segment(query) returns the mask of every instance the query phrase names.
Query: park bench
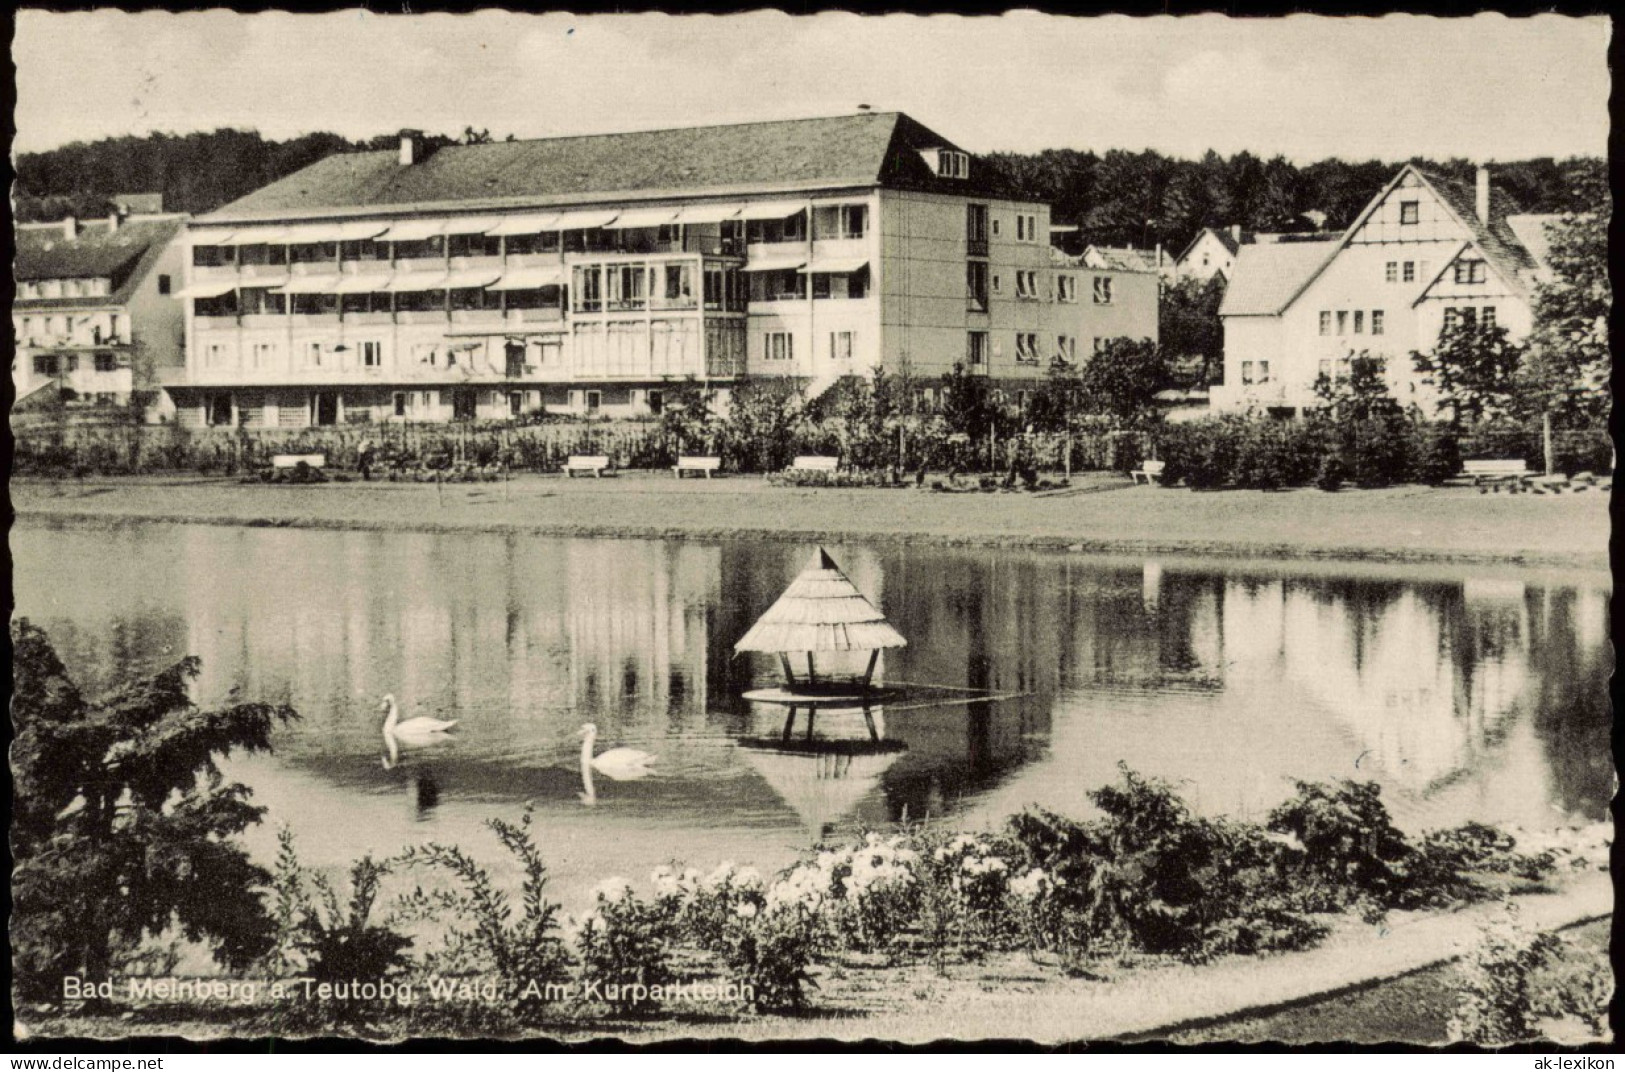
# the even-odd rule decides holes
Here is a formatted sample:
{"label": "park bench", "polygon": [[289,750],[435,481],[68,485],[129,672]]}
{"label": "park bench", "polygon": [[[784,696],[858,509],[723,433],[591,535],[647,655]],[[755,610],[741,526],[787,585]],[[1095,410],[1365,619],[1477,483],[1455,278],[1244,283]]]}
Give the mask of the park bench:
{"label": "park bench", "polygon": [[1464,473],[1482,493],[1507,487],[1509,491],[1518,489],[1524,482],[1534,475],[1522,459],[1483,459],[1464,461],[1463,466]]}
{"label": "park bench", "polygon": [[835,472],[838,468],[839,458],[831,456],[797,456],[790,467],[790,471],[807,472]]}
{"label": "park bench", "polygon": [[271,459],[271,468],[276,469],[296,469],[301,462],[313,469],[320,469],[325,467],[326,461],[326,454],[318,452],[298,454],[294,453],[272,454]]}
{"label": "park bench", "polygon": [[602,477],[604,470],[611,468],[609,456],[601,455],[570,455],[563,466],[566,477],[572,477],[579,473],[590,473],[595,477]]}
{"label": "park bench", "polygon": [[1131,482],[1138,485],[1142,480],[1148,485],[1154,483],[1163,473],[1166,463],[1160,460],[1147,460],[1142,463],[1141,467],[1130,472]]}
{"label": "park bench", "polygon": [[708,480],[720,467],[720,457],[714,456],[680,456],[673,468],[674,474],[680,480],[685,472],[692,472],[703,473]]}

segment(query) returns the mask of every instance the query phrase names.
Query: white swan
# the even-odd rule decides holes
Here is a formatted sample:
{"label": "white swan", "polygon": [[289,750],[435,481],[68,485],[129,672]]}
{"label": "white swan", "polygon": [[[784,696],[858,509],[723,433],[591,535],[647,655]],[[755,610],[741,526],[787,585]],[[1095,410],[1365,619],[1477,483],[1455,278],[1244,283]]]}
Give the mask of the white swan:
{"label": "white swan", "polygon": [[448,731],[461,720],[441,720],[419,716],[401,722],[394,695],[384,695],[382,709],[387,712],[383,727],[383,733],[386,739],[408,746],[445,739]]}
{"label": "white swan", "polygon": [[594,770],[618,781],[642,778],[650,775],[649,765],[657,759],[656,755],[630,748],[622,747],[611,749],[595,757],[593,753],[598,728],[592,723],[585,723],[581,728],[582,743],[581,760],[584,781],[590,786],[590,773]]}

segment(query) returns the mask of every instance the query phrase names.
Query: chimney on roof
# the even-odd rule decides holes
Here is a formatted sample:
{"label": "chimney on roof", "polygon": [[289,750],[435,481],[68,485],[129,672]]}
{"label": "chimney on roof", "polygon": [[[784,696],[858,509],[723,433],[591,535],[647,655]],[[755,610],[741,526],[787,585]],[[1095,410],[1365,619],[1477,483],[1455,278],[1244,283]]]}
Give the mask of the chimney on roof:
{"label": "chimney on roof", "polygon": [[108,234],[116,233],[129,214],[129,208],[126,203],[116,202],[110,206],[110,211],[107,218]]}
{"label": "chimney on roof", "polygon": [[1487,225],[1490,219],[1490,178],[1488,168],[1481,166],[1476,170],[1475,193],[1475,205],[1476,213],[1480,222]]}
{"label": "chimney on roof", "polygon": [[400,133],[399,164],[405,167],[421,161],[425,156],[424,136],[422,131],[410,129],[402,129]]}
{"label": "chimney on roof", "polygon": [[1242,226],[1239,224],[1232,224],[1229,228],[1230,234],[1234,242],[1240,244],[1242,236]]}
{"label": "chimney on roof", "polygon": [[78,221],[76,217],[70,214],[65,216],[62,222],[63,235],[64,240],[71,241],[76,239],[78,231]]}

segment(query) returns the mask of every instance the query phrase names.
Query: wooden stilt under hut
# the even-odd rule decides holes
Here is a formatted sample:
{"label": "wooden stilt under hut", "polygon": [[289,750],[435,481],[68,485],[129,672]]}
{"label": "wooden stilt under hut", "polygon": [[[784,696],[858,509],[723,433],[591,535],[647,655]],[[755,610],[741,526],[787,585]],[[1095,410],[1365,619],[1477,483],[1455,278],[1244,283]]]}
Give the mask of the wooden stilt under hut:
{"label": "wooden stilt under hut", "polygon": [[[810,697],[834,691],[868,692],[881,649],[906,647],[906,640],[848,578],[822,547],[780,597],[735,645],[736,652],[765,652],[779,655],[786,692]],[[869,659],[860,679],[819,679],[817,657],[838,652],[869,652]]]}

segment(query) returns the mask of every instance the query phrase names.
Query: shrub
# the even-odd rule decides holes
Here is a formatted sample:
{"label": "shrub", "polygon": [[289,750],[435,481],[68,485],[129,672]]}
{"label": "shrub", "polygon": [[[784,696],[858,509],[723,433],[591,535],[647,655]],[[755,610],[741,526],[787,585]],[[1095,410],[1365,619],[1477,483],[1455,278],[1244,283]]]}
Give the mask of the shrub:
{"label": "shrub", "polygon": [[1445,431],[1426,436],[1421,455],[1416,467],[1416,477],[1420,482],[1434,486],[1441,485],[1462,471],[1462,460],[1459,441],[1455,435]]}
{"label": "shrub", "polygon": [[1037,885],[1029,913],[1039,938],[1075,961],[1086,952],[1161,952],[1199,961],[1223,952],[1250,952],[1312,945],[1325,931],[1284,897],[1279,864],[1282,848],[1252,825],[1195,818],[1166,784],[1122,767],[1122,783],[1089,794],[1106,817],[1083,825],[1034,808],[1012,819],[1012,833],[1041,877],[1023,878],[1023,889]]}
{"label": "shrub", "polygon": [[298,861],[292,833],[285,827],[279,833],[279,852],[272,883],[274,924],[277,942],[270,959],[272,971],[299,971],[322,983],[354,979],[379,980],[403,970],[409,963],[405,953],[413,940],[385,926],[372,925],[369,920],[389,865],[365,856],[353,865],[350,872],[351,892],[347,908],[341,908],[337,892],[324,875],[310,875]]}
{"label": "shrub", "polygon": [[[517,912],[510,896],[496,887],[488,872],[458,847],[433,844],[410,848],[399,859],[408,866],[424,866],[447,872],[461,889],[429,893],[419,887],[401,901],[403,915],[435,918],[446,934],[446,950],[441,959],[452,970],[487,970],[496,976],[506,1003],[523,1019],[534,1018],[544,1007],[548,984],[562,981],[569,960],[558,932],[558,904],[546,898],[547,870],[531,834],[533,813],[528,807],[518,825],[495,819],[486,822],[508,852],[519,862],[523,876]],[[469,930],[459,929],[447,920],[460,920],[473,927]]]}
{"label": "shrub", "polygon": [[1555,933],[1532,933],[1519,923],[1514,906],[1508,905],[1507,910],[1481,927],[1478,941],[1461,962],[1458,1002],[1448,1028],[1451,1041],[1464,1041],[1490,1047],[1530,1041],[1539,1036],[1539,1020],[1560,1015],[1579,1015],[1599,1034],[1607,1021],[1607,972],[1585,971],[1564,986],[1550,977],[1566,946]]}
{"label": "shrub", "polygon": [[824,894],[804,878],[794,879],[795,871],[768,889],[754,868],[738,869],[727,861],[703,879],[692,873],[665,882],[669,897],[682,904],[678,918],[685,933],[702,948],[715,955],[732,974],[733,980],[747,989],[753,1007],[762,1010],[795,1010],[805,1006],[806,988],[813,983],[808,969],[824,934],[817,913]]}
{"label": "shrub", "polygon": [[1237,467],[1239,431],[1238,426],[1246,423],[1237,418],[1220,418],[1172,426],[1164,431],[1159,452],[1165,463],[1161,481],[1165,486],[1172,486],[1182,481],[1193,490],[1215,489],[1232,480]]}
{"label": "shrub", "polygon": [[801,470],[784,470],[768,475],[768,483],[780,486],[851,488],[902,487],[902,483],[891,470],[877,469],[872,470],[805,471]]}
{"label": "shrub", "polygon": [[1386,908],[1400,905],[1408,886],[1408,869],[1416,852],[1390,820],[1378,783],[1343,780],[1333,785],[1298,782],[1296,795],[1273,810],[1267,818],[1267,829],[1294,837],[1303,850],[1294,862],[1308,883],[1300,887],[1300,896],[1320,910],[1339,910],[1366,898]]}
{"label": "shrub", "polygon": [[850,950],[896,955],[905,930],[915,921],[917,879],[915,870],[920,858],[904,836],[883,837],[870,831],[859,843],[843,848],[820,852],[813,862],[803,865],[811,874],[790,873],[792,878],[822,890],[822,913],[835,941]]}
{"label": "shrub", "polygon": [[599,988],[613,1008],[621,1012],[647,1012],[659,1005],[650,992],[675,980],[669,953],[678,930],[675,910],[660,898],[650,902],[640,899],[623,879],[608,879],[595,889],[593,906],[577,924],[576,952],[582,976],[599,983]]}
{"label": "shrub", "polygon": [[807,987],[816,985],[808,969],[819,943],[819,926],[816,917],[803,906],[792,904],[758,908],[751,902],[743,902],[732,918],[726,921],[712,950],[731,971],[734,981],[747,988],[753,1008],[764,1011],[797,1011],[805,1007]]}
{"label": "shrub", "polygon": [[1238,427],[1236,467],[1231,479],[1239,486],[1263,490],[1272,490],[1306,484],[1316,475],[1323,452],[1318,431],[1300,422],[1252,421]]}
{"label": "shrub", "polygon": [[1416,430],[1410,421],[1396,413],[1348,423],[1346,433],[1353,480],[1359,487],[1378,488],[1404,483],[1412,479],[1415,472],[1418,452]]}
{"label": "shrub", "polygon": [[1336,453],[1327,453],[1322,459],[1315,480],[1316,487],[1325,492],[1335,492],[1341,489],[1348,477],[1347,466]]}
{"label": "shrub", "polygon": [[1009,947],[1026,928],[1020,912],[1027,903],[1011,892],[1011,880],[1021,853],[1007,839],[984,835],[959,835],[937,838],[923,832],[915,837],[918,854],[918,891],[916,902],[922,935],[940,971],[945,969],[948,950],[955,946],[966,959],[977,959],[988,949]]}

